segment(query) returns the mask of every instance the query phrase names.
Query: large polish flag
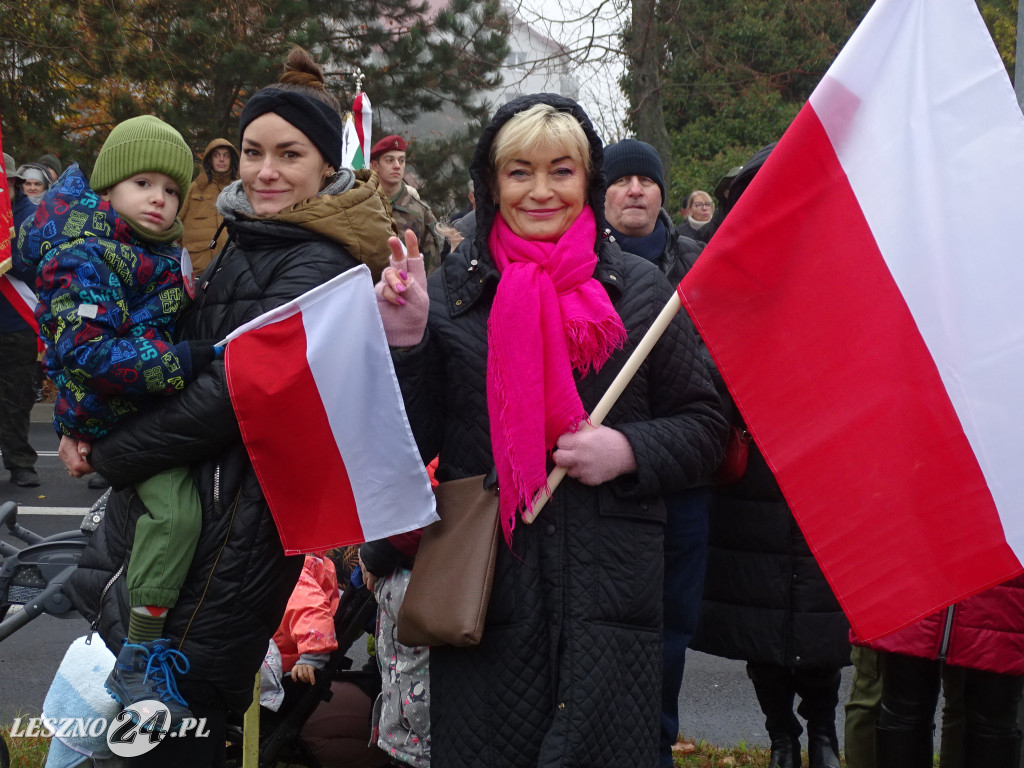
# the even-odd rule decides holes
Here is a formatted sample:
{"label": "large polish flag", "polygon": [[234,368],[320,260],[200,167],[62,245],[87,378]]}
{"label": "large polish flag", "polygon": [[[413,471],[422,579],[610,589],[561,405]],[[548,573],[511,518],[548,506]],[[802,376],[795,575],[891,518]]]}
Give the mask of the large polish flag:
{"label": "large polish flag", "polygon": [[229,392],[244,442],[275,520],[286,554],[309,553],[380,538],[420,528],[438,519],[428,475],[419,455],[403,404],[367,266],[361,265],[246,324],[228,336],[225,360]]}
{"label": "large polish flag", "polygon": [[857,635],[865,640],[884,635],[1020,572],[1024,545],[1024,478],[1020,449],[1024,428],[1024,123],[1006,71],[973,0],[878,0],[681,285],[679,295],[696,323]]}

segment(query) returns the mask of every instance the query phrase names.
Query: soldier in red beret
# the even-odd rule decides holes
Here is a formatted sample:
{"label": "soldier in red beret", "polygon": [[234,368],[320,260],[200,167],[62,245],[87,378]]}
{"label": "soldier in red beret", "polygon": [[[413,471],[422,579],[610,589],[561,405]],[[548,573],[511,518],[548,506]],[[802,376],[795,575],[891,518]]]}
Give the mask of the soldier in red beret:
{"label": "soldier in red beret", "polygon": [[439,265],[442,241],[436,230],[436,220],[430,208],[419,196],[417,190],[404,182],[407,143],[400,135],[387,135],[373,145],[370,156],[370,167],[379,177],[382,191],[391,201],[394,218],[401,230],[410,229],[416,234],[425,263],[425,267],[428,274]]}

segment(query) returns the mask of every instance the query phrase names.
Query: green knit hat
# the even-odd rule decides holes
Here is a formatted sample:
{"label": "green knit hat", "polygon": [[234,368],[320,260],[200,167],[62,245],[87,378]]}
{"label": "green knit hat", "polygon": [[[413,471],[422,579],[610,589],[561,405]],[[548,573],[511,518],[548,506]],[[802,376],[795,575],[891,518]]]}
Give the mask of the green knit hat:
{"label": "green knit hat", "polygon": [[194,164],[192,152],[178,131],[163,121],[151,115],[144,115],[123,121],[113,129],[99,152],[91,179],[91,186],[96,192],[101,192],[138,173],[147,172],[160,172],[168,176],[178,184],[180,191],[178,209],[180,209],[192,178]]}

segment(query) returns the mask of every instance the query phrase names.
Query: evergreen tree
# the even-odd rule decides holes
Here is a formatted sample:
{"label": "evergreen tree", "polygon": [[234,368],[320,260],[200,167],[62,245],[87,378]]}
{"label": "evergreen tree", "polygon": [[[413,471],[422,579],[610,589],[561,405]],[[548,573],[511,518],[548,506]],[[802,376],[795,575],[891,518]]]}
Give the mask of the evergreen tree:
{"label": "evergreen tree", "polygon": [[[869,9],[873,0],[717,0],[711,4],[702,0],[678,0],[672,3],[658,3],[656,11],[664,42],[659,75],[665,122],[673,147],[668,211],[675,211],[695,187],[710,191],[730,167],[743,164],[759,147],[779,139]],[[979,5],[1011,75],[1013,71],[1017,0],[979,0]],[[634,72],[628,71],[622,85],[629,99],[633,114],[645,89],[639,89]],[[639,122],[631,117],[631,127],[636,130]]]}
{"label": "evergreen tree", "polygon": [[405,121],[424,111],[457,109],[475,118],[482,108],[475,93],[497,82],[497,69],[505,54],[507,22],[494,1],[455,0],[431,20],[426,2],[401,0],[244,0],[212,6],[204,0],[12,0],[13,10],[0,15],[0,49],[8,66],[0,94],[0,109],[6,142],[26,157],[53,150],[64,156],[74,148],[88,171],[99,145],[116,122],[141,113],[154,113],[177,127],[196,150],[218,135],[237,142],[237,117],[249,94],[278,78],[286,52],[295,44],[309,49],[328,73],[328,86],[343,104],[351,104],[358,72],[375,106],[384,104]]}

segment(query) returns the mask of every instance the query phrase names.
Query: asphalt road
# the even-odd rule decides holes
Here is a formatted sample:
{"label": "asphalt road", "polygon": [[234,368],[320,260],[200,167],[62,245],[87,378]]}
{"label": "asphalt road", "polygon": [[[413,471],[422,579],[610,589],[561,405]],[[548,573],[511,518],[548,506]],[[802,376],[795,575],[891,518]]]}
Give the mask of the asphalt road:
{"label": "asphalt road", "polygon": [[[768,745],[768,739],[763,720],[743,663],[692,652],[688,656],[686,674],[680,697],[681,732],[689,739],[701,739],[717,745]],[[41,709],[47,688],[69,643],[89,630],[82,618],[61,619],[43,615],[0,644],[0,723],[8,723],[19,714],[37,714]],[[48,423],[47,407],[36,406],[31,438],[40,455],[37,468],[43,482],[39,488],[17,488],[0,475],[0,501],[13,500],[19,504],[19,520],[29,528],[43,535],[76,528],[85,512],[102,492],[87,489],[86,481],[70,479],[56,455],[57,442]],[[837,717],[841,741],[843,716],[842,704],[847,699],[852,670],[848,667],[844,672]],[[353,652],[357,666],[365,661],[365,644],[359,641]]]}

